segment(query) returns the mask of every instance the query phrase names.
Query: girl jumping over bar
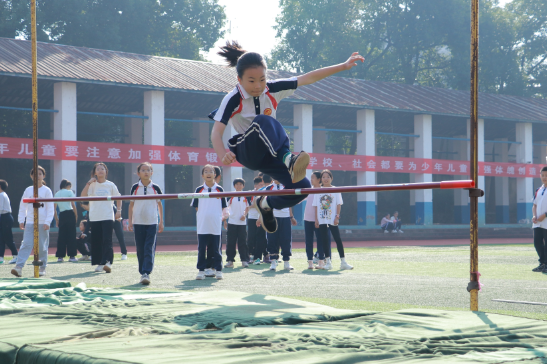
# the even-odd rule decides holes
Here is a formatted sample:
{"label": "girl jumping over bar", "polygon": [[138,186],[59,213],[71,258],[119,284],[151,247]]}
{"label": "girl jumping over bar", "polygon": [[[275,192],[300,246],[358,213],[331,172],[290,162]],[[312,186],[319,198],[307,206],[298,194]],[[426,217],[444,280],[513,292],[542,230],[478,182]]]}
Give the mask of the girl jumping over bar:
{"label": "girl jumping over bar", "polygon": [[[267,65],[260,54],[243,50],[237,41],[226,43],[218,54],[227,60],[229,66],[236,68],[238,85],[225,96],[219,108],[208,116],[215,121],[211,136],[213,147],[225,166],[237,161],[251,170],[258,170],[267,174],[284,185],[286,189],[310,188],[310,182],[305,176],[310,157],[304,150],[294,156],[290,151],[290,141],[282,125],[275,119],[278,103],[284,98],[291,96],[298,86],[309,85],[341,71],[348,70],[357,65],[357,61],[363,62],[364,58],[355,51],[345,63],[323,68],[292,78],[267,81],[266,76]],[[277,225],[272,209],[281,209],[291,207],[306,199],[305,195],[259,197],[255,200],[263,228],[268,232],[272,233],[276,231]],[[226,152],[222,137],[228,123],[231,123],[238,134],[232,137],[228,143],[229,151]]]}

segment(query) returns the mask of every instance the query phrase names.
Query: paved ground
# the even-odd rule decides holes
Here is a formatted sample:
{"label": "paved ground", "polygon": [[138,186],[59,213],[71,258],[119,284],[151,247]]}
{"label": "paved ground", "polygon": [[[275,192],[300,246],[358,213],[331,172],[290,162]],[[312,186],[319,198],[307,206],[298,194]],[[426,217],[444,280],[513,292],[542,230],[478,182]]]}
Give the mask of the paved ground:
{"label": "paved ground", "polygon": [[[196,251],[158,252],[151,287],[145,288],[136,283],[139,277],[136,256],[130,253],[128,261],[120,261],[117,253],[112,274],[95,273],[88,263],[56,263],[54,256],[49,256],[48,277],[56,279],[69,280],[74,283],[85,282],[88,286],[119,287],[131,289],[192,290],[229,290],[292,297],[342,308],[373,310],[390,310],[415,307],[467,310],[469,306],[469,295],[466,290],[469,268],[469,250],[467,241],[444,240],[419,242],[422,246],[386,246],[386,241],[379,247],[351,248],[354,244],[347,243],[346,258],[356,268],[351,271],[340,271],[338,254],[334,253],[334,271],[313,271],[305,269],[307,265],[304,250],[295,249],[291,262],[296,270],[271,272],[265,264],[248,268],[225,269],[225,279],[220,281],[210,278],[203,281],[195,281]],[[547,274],[534,273],[530,270],[537,265],[536,253],[532,245],[519,241],[498,241],[498,245],[483,240],[480,247],[479,264],[483,289],[480,296],[480,310],[547,320],[547,306],[520,305],[492,302],[493,298],[524,301],[547,302]],[[11,266],[4,264],[0,269],[0,277],[9,277]],[[24,277],[32,276],[32,266],[24,268]],[[423,246],[425,242],[437,246]],[[408,241],[398,243],[407,245]]]}

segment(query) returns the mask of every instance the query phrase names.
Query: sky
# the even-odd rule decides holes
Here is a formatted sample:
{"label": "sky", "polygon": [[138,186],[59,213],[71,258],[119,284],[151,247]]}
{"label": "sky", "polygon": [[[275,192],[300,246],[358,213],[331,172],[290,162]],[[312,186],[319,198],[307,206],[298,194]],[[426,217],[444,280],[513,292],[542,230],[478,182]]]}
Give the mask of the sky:
{"label": "sky", "polygon": [[[224,38],[219,40],[209,52],[204,53],[205,58],[214,63],[223,63],[222,59],[216,54],[218,47],[226,42],[226,40],[238,40],[245,50],[257,52],[264,55],[269,54],[279,41],[276,38],[276,32],[273,28],[276,24],[276,16],[280,14],[279,6],[279,0],[219,0],[219,4],[225,7],[225,11],[227,16],[226,31]],[[499,0],[500,6],[504,6],[513,0]]]}

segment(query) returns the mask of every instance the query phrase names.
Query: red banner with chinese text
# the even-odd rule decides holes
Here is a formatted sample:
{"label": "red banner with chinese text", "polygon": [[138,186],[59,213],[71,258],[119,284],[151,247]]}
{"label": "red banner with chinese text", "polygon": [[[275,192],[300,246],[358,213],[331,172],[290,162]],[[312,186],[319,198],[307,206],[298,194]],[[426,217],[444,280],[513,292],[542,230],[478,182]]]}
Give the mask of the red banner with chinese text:
{"label": "red banner with chinese text", "polygon": [[[104,162],[137,163],[147,161],[153,164],[192,165],[221,164],[216,153],[210,148],[179,147],[91,142],[50,140],[40,139],[38,143],[39,159],[56,160],[100,161]],[[469,162],[465,161],[372,156],[322,154],[312,153],[310,163],[310,169],[323,169],[355,171],[406,173],[419,173],[469,176]],[[537,177],[543,165],[488,162],[479,162],[479,175],[483,176],[504,177]],[[0,138],[0,158],[32,158],[32,140],[16,138]],[[233,166],[242,166],[237,163]]]}

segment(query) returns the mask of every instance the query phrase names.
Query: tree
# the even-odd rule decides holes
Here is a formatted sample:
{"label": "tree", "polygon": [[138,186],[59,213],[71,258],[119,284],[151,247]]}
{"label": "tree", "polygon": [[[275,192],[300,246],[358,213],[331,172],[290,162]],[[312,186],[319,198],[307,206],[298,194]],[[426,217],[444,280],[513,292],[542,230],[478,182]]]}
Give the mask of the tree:
{"label": "tree", "polygon": [[[200,59],[199,50],[209,50],[223,34],[221,29],[225,21],[224,8],[218,5],[218,0],[124,0],[98,0],[80,1],[58,0],[43,0],[38,3],[37,14],[37,22],[38,40],[69,45],[190,59]],[[0,36],[13,37],[19,34],[28,40],[30,37],[29,25],[30,19],[28,4],[20,5],[27,2],[9,0],[0,5]]]}

